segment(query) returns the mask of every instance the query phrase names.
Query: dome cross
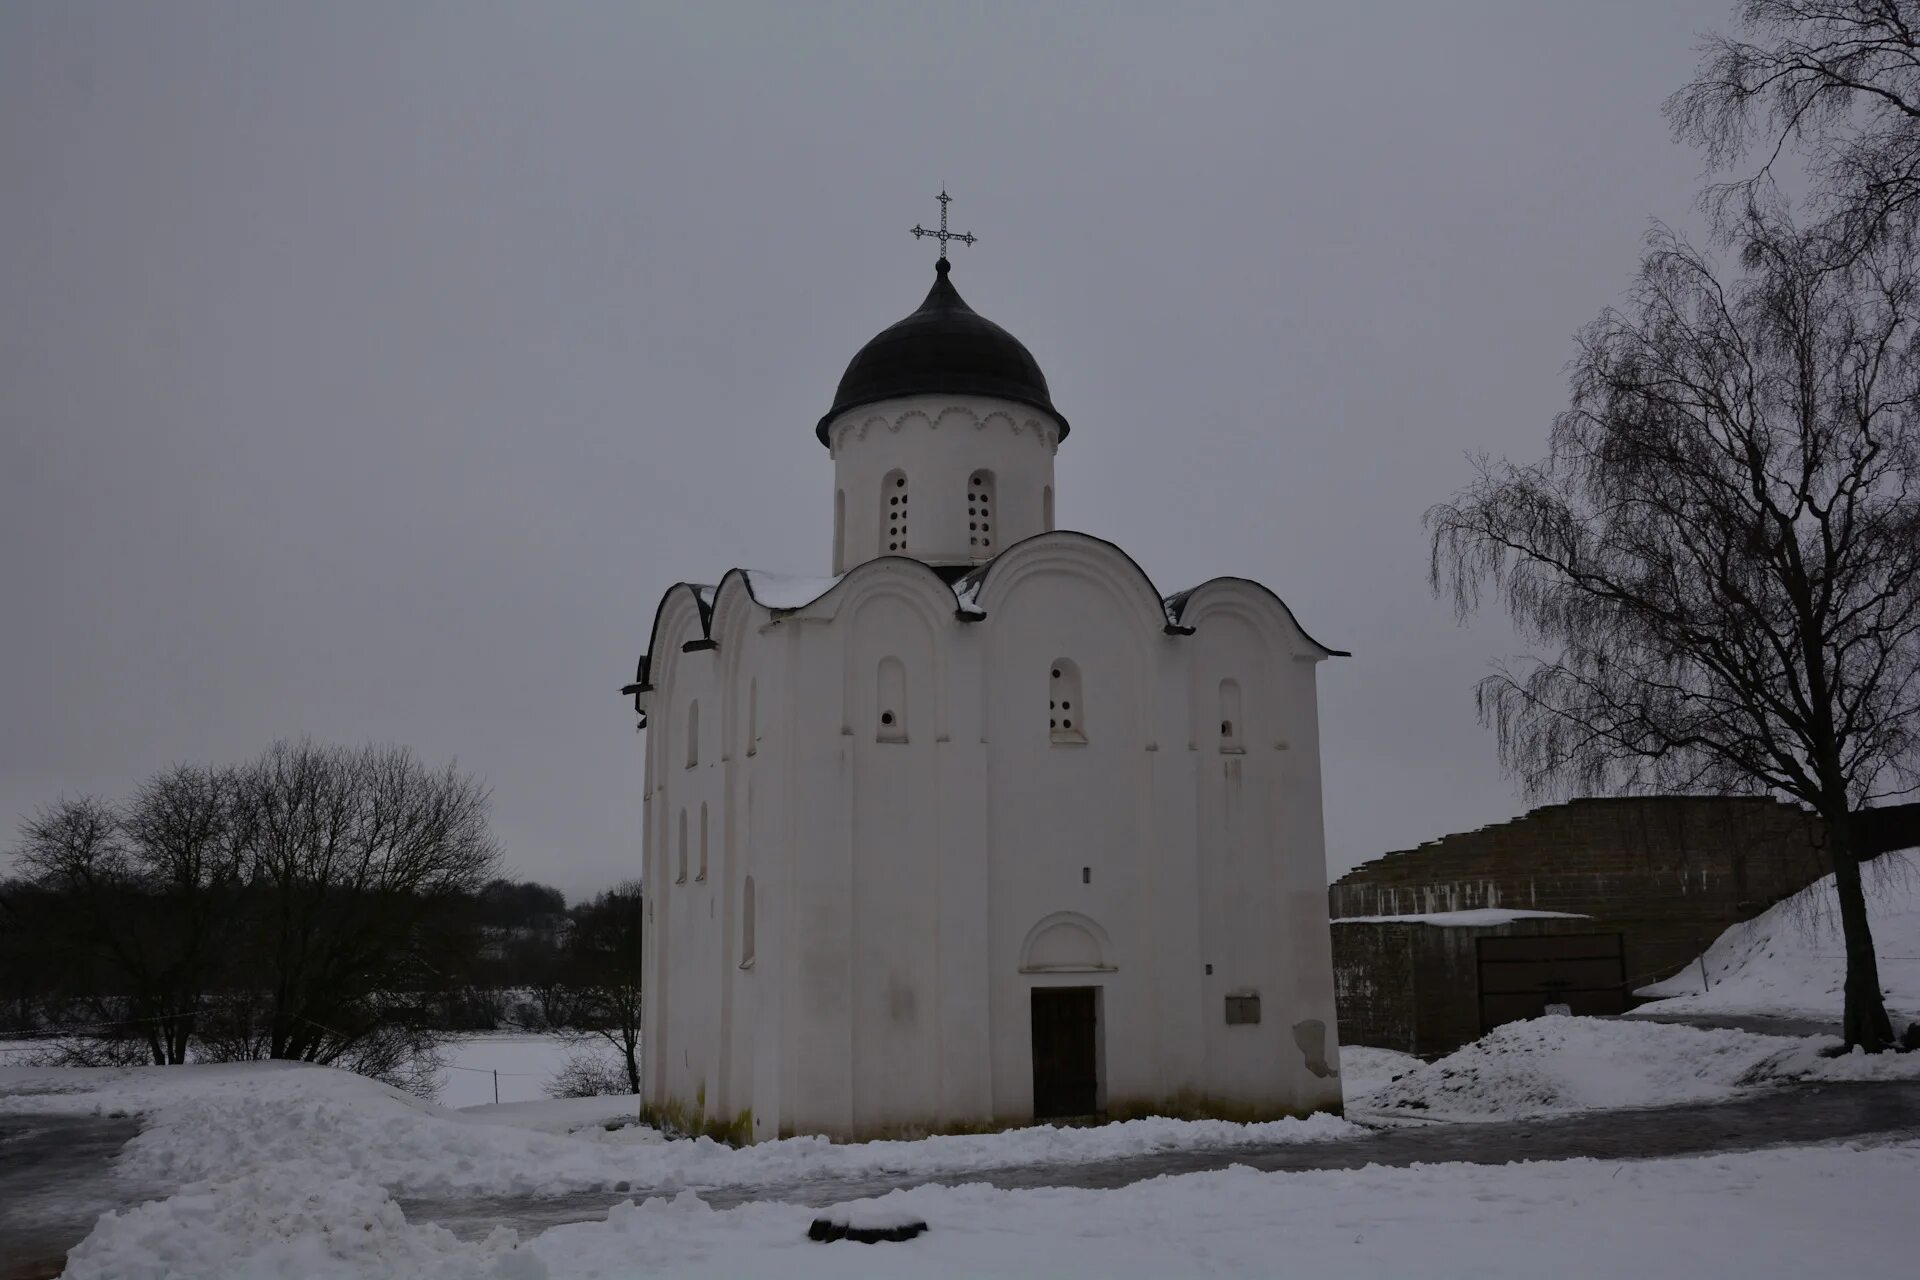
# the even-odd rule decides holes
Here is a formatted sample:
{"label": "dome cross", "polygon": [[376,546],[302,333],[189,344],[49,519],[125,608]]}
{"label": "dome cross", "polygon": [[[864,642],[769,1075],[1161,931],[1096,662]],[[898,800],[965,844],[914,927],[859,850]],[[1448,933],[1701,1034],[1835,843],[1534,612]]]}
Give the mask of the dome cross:
{"label": "dome cross", "polygon": [[918,224],[910,231],[916,238],[933,237],[939,242],[940,258],[944,262],[947,257],[946,247],[949,240],[957,241],[971,246],[977,239],[972,233],[951,233],[948,229],[948,208],[951,198],[945,191],[944,187],[937,198],[940,204],[940,225],[937,231],[929,229]]}

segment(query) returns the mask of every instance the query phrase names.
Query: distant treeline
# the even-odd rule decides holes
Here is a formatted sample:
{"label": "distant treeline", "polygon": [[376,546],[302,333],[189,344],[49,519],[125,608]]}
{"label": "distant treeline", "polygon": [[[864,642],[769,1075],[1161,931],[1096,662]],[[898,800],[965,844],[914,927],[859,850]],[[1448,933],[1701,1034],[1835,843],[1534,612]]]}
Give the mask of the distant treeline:
{"label": "distant treeline", "polygon": [[0,1035],[46,1039],[60,1060],[76,1063],[223,1061],[282,1058],[340,1065],[417,1089],[432,1070],[434,1042],[448,1032],[531,1026],[603,1036],[622,1056],[630,1083],[637,1087],[641,903],[637,886],[623,886],[571,907],[555,887],[499,878],[484,788],[453,769],[429,771],[403,749],[278,744],[249,765],[175,768],[150,779],[126,800],[63,799],[26,821],[0,890]]}

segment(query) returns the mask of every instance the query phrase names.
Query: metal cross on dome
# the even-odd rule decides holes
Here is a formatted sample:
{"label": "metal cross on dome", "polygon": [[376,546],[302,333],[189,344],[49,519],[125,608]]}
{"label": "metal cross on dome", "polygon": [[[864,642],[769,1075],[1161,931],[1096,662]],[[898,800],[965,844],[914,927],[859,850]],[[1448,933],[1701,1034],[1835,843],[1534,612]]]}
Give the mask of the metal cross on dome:
{"label": "metal cross on dome", "polygon": [[943,189],[937,198],[941,208],[939,230],[931,230],[917,224],[910,232],[917,238],[933,237],[939,242],[940,258],[944,261],[947,256],[946,249],[948,240],[957,241],[971,246],[977,239],[972,233],[950,233],[947,227],[948,217],[948,208],[951,198]]}

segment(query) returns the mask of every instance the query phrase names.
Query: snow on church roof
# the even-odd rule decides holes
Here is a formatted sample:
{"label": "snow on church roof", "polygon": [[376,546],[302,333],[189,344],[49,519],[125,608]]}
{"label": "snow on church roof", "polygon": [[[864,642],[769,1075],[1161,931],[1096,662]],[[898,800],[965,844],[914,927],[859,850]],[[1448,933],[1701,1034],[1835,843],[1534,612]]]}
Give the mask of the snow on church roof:
{"label": "snow on church roof", "polygon": [[802,608],[823,596],[841,581],[844,576],[804,576],[743,569],[749,590],[755,600],[766,608],[777,610],[790,610]]}
{"label": "snow on church roof", "polygon": [[1352,916],[1332,919],[1331,924],[1424,924],[1440,927],[1460,928],[1497,926],[1528,919],[1589,919],[1585,914],[1529,909],[1483,908],[1399,915]]}

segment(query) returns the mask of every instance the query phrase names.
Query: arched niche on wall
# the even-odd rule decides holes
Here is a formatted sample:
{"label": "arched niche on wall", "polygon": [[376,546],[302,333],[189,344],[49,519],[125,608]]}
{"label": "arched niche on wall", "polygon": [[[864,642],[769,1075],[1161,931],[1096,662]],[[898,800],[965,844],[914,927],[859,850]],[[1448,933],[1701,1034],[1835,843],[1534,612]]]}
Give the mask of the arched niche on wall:
{"label": "arched niche on wall", "polygon": [[1077,912],[1056,912],[1040,920],[1029,932],[1021,950],[1020,971],[1024,973],[1084,973],[1117,971],[1111,942],[1105,930],[1097,922]]}

